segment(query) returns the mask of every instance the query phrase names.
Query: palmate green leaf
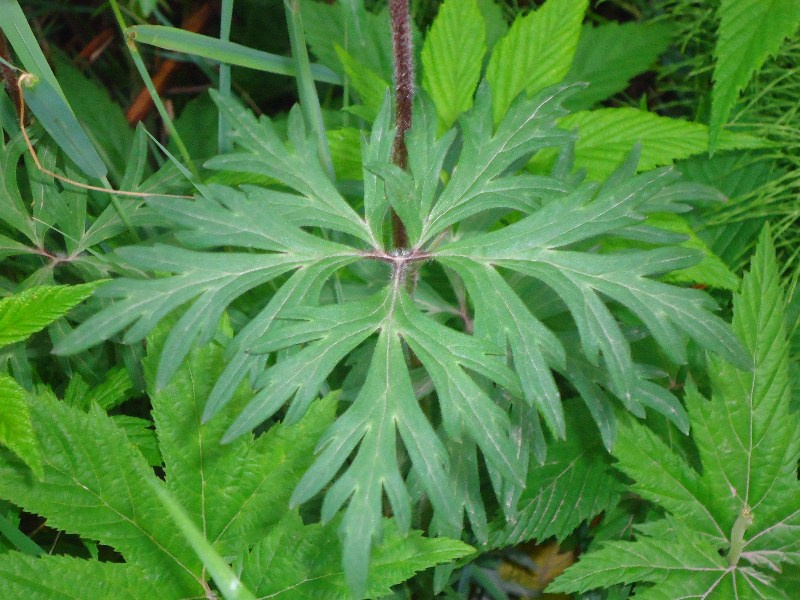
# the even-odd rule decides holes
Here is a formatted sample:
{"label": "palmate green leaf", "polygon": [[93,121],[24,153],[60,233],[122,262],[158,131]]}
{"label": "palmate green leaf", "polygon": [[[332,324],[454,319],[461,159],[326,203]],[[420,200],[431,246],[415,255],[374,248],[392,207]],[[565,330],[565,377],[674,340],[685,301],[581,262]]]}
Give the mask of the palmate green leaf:
{"label": "palmate green leaf", "polygon": [[786,38],[795,32],[800,24],[800,5],[793,0],[721,0],[717,13],[720,22],[715,53],[716,63],[714,69],[710,126],[712,150],[720,149],[718,145],[723,128],[739,95],[755,72],[761,67],[770,55],[775,55]]}
{"label": "palmate green leaf", "polygon": [[131,266],[176,274],[170,278],[151,280],[119,279],[99,291],[99,296],[121,299],[101,313],[94,315],[55,346],[56,353],[73,353],[107,338],[132,323],[124,338],[127,343],[144,337],[168,314],[189,301],[195,301],[172,329],[159,369],[158,386],[165,386],[193,345],[211,340],[223,312],[232,301],[249,290],[289,272],[314,266],[340,266],[358,257],[349,247],[317,238],[293,226],[252,199],[227,188],[211,187],[205,189],[205,197],[193,202],[172,199],[168,202],[153,201],[156,212],[176,224],[195,228],[180,237],[190,245],[202,249],[231,244],[272,253],[222,253],[184,250],[162,246],[121,249],[120,254]]}
{"label": "palmate green leaf", "polygon": [[349,233],[375,247],[380,245],[364,221],[347,203],[328,178],[319,161],[314,138],[306,133],[298,106],[291,111],[288,124],[290,143],[289,147],[278,137],[270,121],[265,119],[259,121],[235,101],[212,93],[212,97],[232,129],[232,140],[249,152],[220,156],[208,161],[207,166],[212,168],[259,173],[279,181],[298,192],[315,224]]}
{"label": "palmate green leaf", "polygon": [[536,11],[516,19],[508,33],[495,45],[487,67],[486,77],[492,89],[494,104],[492,121],[496,124],[500,122],[514,99],[524,91],[531,95],[549,86],[561,82],[569,71],[580,35],[583,18],[588,5],[588,0],[549,0]]}
{"label": "palmate green leaf", "polygon": [[687,392],[686,401],[703,474],[688,465],[651,431],[630,420],[620,429],[618,443],[614,450],[621,470],[634,480],[633,489],[664,508],[669,517],[642,527],[637,541],[609,543],[586,555],[551,586],[551,591],[581,591],[619,583],[650,582],[652,587],[637,586],[636,597],[663,599],[679,597],[728,598],[791,598],[800,557],[800,508],[796,470],[800,447],[796,434],[800,415],[791,411],[786,336],[783,314],[784,302],[769,230],[764,229],[749,273],[743,278],[741,294],[734,300],[734,329],[752,355],[750,370],[740,370],[714,357],[708,360],[713,396],[708,402],[693,386]]}
{"label": "palmate green leaf", "polygon": [[0,345],[6,345],[21,341],[44,328],[67,313],[72,308],[89,296],[101,282],[69,286],[40,286],[23,291],[13,296],[0,300]]}
{"label": "palmate green leaf", "polygon": [[[356,598],[376,598],[388,595],[392,584],[407,579],[418,571],[468,555],[474,549],[456,540],[423,538],[418,531],[404,536],[390,520],[383,520],[384,539],[374,550],[369,577],[363,595],[355,596],[350,593],[339,560],[339,541],[336,531],[339,519],[327,525],[304,525],[296,512],[289,512],[273,530],[243,558],[242,579],[258,596],[291,600],[352,600]],[[291,553],[286,552],[287,547],[293,548]]]}
{"label": "palmate green leaf", "polygon": [[476,0],[450,0],[443,3],[426,37],[421,56],[423,71],[422,87],[427,91],[436,106],[442,130],[447,130],[454,124],[458,116],[472,106],[474,92],[479,83],[486,46],[486,26]]}
{"label": "palmate green leaf", "polygon": [[[642,153],[638,169],[643,171],[670,164],[677,160],[709,151],[709,129],[705,125],[662,116],[632,108],[603,108],[574,113],[560,120],[559,126],[566,129],[578,129],[578,138],[575,148],[575,166],[585,168],[589,177],[599,180],[609,175],[624,158],[634,144],[641,143]],[[717,146],[718,150],[765,147],[767,142],[746,134],[728,132],[721,135]],[[538,155],[534,162],[538,170],[552,163],[556,155],[551,152]]]}
{"label": "palmate green leaf", "polygon": [[256,384],[264,386],[231,426],[224,439],[234,439],[277,411],[293,395],[286,419],[290,422],[302,414],[333,367],[369,336],[380,329],[367,378],[353,405],[342,415],[322,439],[319,456],[294,493],[291,501],[296,505],[314,496],[331,480],[357,446],[356,456],[326,494],[322,510],[323,520],[330,520],[349,499],[342,523],[344,563],[348,581],[357,597],[367,584],[370,547],[381,537],[381,500],[385,490],[401,531],[410,525],[410,502],[394,449],[398,433],[432,503],[442,530],[456,536],[461,528],[463,501],[457,501],[448,472],[447,452],[417,402],[400,344],[400,337],[407,341],[432,377],[438,395],[446,429],[454,438],[466,437],[478,445],[491,466],[510,479],[522,481],[510,436],[508,417],[462,369],[467,368],[497,382],[514,393],[520,393],[516,376],[499,360],[491,356],[493,346],[427,320],[395,284],[361,302],[322,307],[300,307],[282,314],[285,319],[303,319],[274,327],[253,352],[273,351],[303,343],[308,345],[270,369]]}
{"label": "palmate green leaf", "polygon": [[[564,145],[573,139],[568,133],[555,127],[555,119],[564,114],[560,103],[581,86],[574,85],[548,88],[529,100],[521,98],[508,109],[508,115],[495,130],[490,117],[491,101],[490,90],[483,84],[478,91],[474,109],[461,119],[464,144],[459,157],[460,168],[456,168],[448,184],[441,192],[432,208],[433,198],[420,197],[420,214],[427,214],[422,227],[420,242],[428,241],[452,224],[476,213],[499,206],[517,209],[524,205],[525,187],[540,195],[563,189],[563,183],[553,180],[520,181],[519,177],[502,177],[503,173],[516,162],[540,149]],[[409,142],[409,161],[419,151],[416,144]],[[524,188],[513,193],[515,186]]]}
{"label": "palmate green leaf", "polygon": [[[610,181],[599,190],[588,184],[514,224],[494,232],[478,235],[442,246],[438,258],[469,281],[475,277],[476,270],[469,263],[481,264],[489,275],[499,266],[536,278],[554,290],[566,305],[577,327],[584,352],[590,363],[597,364],[600,354],[610,375],[613,393],[635,414],[643,414],[641,403],[654,399],[649,386],[634,367],[628,342],[598,292],[630,308],[648,328],[656,340],[674,361],[685,362],[684,337],[690,336],[704,346],[744,365],[746,357],[737,341],[721,320],[707,311],[715,306],[710,298],[697,290],[680,289],[648,278],[691,265],[694,259],[690,251],[668,249],[601,255],[569,250],[571,246],[637,223],[643,218],[638,211],[647,209],[647,200],[665,189],[674,178],[670,171],[663,170],[632,177],[617,186]],[[677,401],[664,399],[654,407],[685,428],[685,414]],[[544,413],[556,435],[562,434],[559,424],[560,409],[556,408],[551,394]],[[511,349],[516,364],[539,360],[518,342],[516,347],[511,337]],[[497,327],[499,318],[490,314],[500,309],[495,306],[476,315],[476,321],[483,319]],[[528,400],[542,402],[544,386],[529,385]],[[485,292],[496,298],[496,284]],[[518,315],[536,326],[522,311]],[[476,301],[476,311],[482,306]],[[633,170],[634,162],[626,168]]]}
{"label": "palmate green leaf", "polygon": [[[139,340],[171,312],[183,309],[165,339],[163,352],[148,365],[154,395],[167,388],[176,368],[194,345],[213,337],[221,314],[235,301],[240,329],[228,344],[201,413],[222,443],[237,445],[257,425],[279,414],[285,424],[299,423],[323,388],[343,381],[350,401],[317,448],[318,455],[292,497],[295,505],[323,492],[322,515],[327,522],[339,518],[345,579],[356,597],[368,590],[370,556],[383,531],[383,509],[390,507],[400,531],[409,529],[411,499],[431,501],[431,532],[456,538],[468,520],[475,538],[486,545],[490,533],[484,500],[488,481],[506,520],[514,521],[531,455],[544,462],[546,452],[540,417],[558,439],[567,428],[552,370],[566,376],[581,392],[607,446],[613,444],[614,426],[611,393],[638,417],[648,408],[663,413],[684,431],[689,424],[683,407],[673,396],[652,382],[654,369],[636,362],[630,352],[629,328],[620,326],[617,312],[644,325],[635,335],[651,334],[669,358],[682,361],[688,336],[744,364],[742,348],[713,311],[714,304],[703,292],[672,287],[653,278],[694,263],[697,253],[665,246],[646,251],[602,253],[598,242],[606,235],[634,236],[659,245],[675,242],[675,237],[640,226],[649,213],[683,211],[692,195],[669,170],[636,176],[635,153],[602,187],[569,174],[569,146],[575,136],[556,127],[563,100],[578,86],[559,86],[514,101],[505,120],[494,127],[491,88],[480,85],[473,107],[461,117],[461,142],[455,129],[440,135],[434,103],[421,97],[408,136],[408,172],[392,165],[390,103],[385,101],[362,152],[364,184],[363,216],[350,206],[326,175],[296,110],[289,116],[287,144],[267,120],[258,121],[238,105],[219,100],[238,145],[236,152],[211,160],[213,167],[252,174],[278,184],[264,187],[201,186],[197,201],[152,200],[149,208],[174,229],[164,245],[120,250],[130,265],[162,276],[151,280],[118,279],[102,293],[118,300],[79,327],[64,346],[72,350],[128,327],[122,341]],[[408,291],[419,276],[443,299],[455,297],[459,305],[451,311],[465,327],[422,312]],[[517,174],[537,151],[561,146],[564,156],[552,176]],[[389,205],[407,224],[409,248],[385,249]],[[549,287],[555,312],[540,317],[537,302],[520,291],[529,280]],[[194,518],[198,495],[171,490]],[[236,391],[247,377],[255,393],[242,409]],[[594,510],[588,500],[575,519]],[[222,409],[233,399],[235,415]],[[482,234],[481,221],[495,230]],[[408,369],[412,353],[419,366]]]}

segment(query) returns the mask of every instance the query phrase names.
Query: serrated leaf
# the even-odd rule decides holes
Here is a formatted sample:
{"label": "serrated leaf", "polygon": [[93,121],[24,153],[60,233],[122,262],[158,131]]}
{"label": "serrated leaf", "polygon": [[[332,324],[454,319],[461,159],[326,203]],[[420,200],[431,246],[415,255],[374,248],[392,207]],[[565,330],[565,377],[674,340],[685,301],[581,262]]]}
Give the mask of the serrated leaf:
{"label": "serrated leaf", "polygon": [[[166,331],[164,327],[149,339],[145,370],[153,406],[153,413],[169,491],[196,522],[202,524],[205,537],[226,557],[260,538],[260,534],[278,522],[301,475],[311,465],[313,449],[322,432],[333,419],[336,404],[333,396],[312,406],[307,417],[292,427],[277,425],[256,440],[244,436],[231,445],[221,446],[220,439],[236,413],[232,410],[203,425],[201,417],[208,395],[223,369],[224,349],[216,344],[206,345],[193,351],[170,384],[159,391],[155,391],[155,376],[160,355],[167,350],[165,345]],[[252,396],[245,386],[240,386],[231,402],[238,409]]]}
{"label": "serrated leaf", "polygon": [[[327,525],[304,525],[297,513],[289,512],[275,529],[244,558],[242,580],[261,597],[304,600],[348,600],[365,597],[369,598],[382,597],[391,593],[390,586],[411,577],[414,573],[470,554],[474,549],[456,540],[424,538],[418,530],[404,535],[387,519],[383,523],[384,537],[382,543],[375,547],[369,577],[362,595],[353,596],[345,583],[345,575],[338,560],[339,539],[336,533],[337,521]],[[288,543],[294,549],[290,555],[284,551]]]}
{"label": "serrated leaf", "polygon": [[427,35],[422,49],[421,58],[423,69],[422,87],[427,91],[436,106],[441,130],[448,130],[460,114],[472,106],[473,95],[479,81],[486,47],[486,26],[476,0],[449,0],[442,3]]}
{"label": "serrated leaf", "polygon": [[[707,590],[715,593],[707,598],[731,598],[726,595],[727,589],[719,587],[719,582],[725,579],[727,566],[714,545],[702,536],[684,526],[670,521],[661,531],[663,537],[645,539],[634,542],[607,542],[599,550],[583,555],[577,564],[569,568],[547,588],[548,592],[582,592],[601,587],[609,587],[617,583],[650,582],[660,583],[668,578],[692,579],[690,586],[691,590]],[[643,597],[655,598],[662,597],[648,595],[646,590]]]}
{"label": "serrated leaf", "polygon": [[6,345],[21,341],[44,328],[51,323],[64,315],[72,308],[90,295],[101,282],[71,286],[40,286],[23,291],[11,297],[0,300],[0,345]]}
{"label": "serrated leaf", "polygon": [[0,374],[0,443],[12,451],[28,465],[36,477],[40,479],[44,476],[39,446],[32,423],[28,403],[27,392],[12,378],[4,374]]}
{"label": "serrated leaf", "polygon": [[564,104],[572,110],[583,110],[625,89],[630,79],[649,69],[667,48],[670,41],[671,27],[665,22],[642,23],[638,22],[618,23],[613,21],[598,26],[584,25],[569,73],[565,77],[564,82],[587,82],[590,86],[578,92]]}
{"label": "serrated leaf", "polygon": [[0,563],[0,593],[5,598],[26,598],[32,600],[146,600],[171,600],[172,596],[164,592],[163,587],[149,581],[144,571],[134,565],[80,559],[66,556],[48,556],[37,558],[13,552],[3,554],[3,559]]}
{"label": "serrated leaf", "polygon": [[543,6],[527,15],[518,17],[507,34],[496,43],[487,67],[486,77],[493,91],[493,123],[499,123],[514,99],[522,92],[532,95],[548,86],[561,82],[569,71],[581,32],[581,23],[588,5],[588,0],[548,0]]}
{"label": "serrated leaf", "polygon": [[619,583],[652,582],[652,587],[637,586],[637,597],[664,599],[679,597],[730,598],[790,598],[790,589],[777,574],[784,568],[791,573],[800,562],[798,485],[796,471],[800,448],[796,433],[800,416],[791,410],[788,380],[787,342],[783,314],[784,305],[772,243],[766,228],[760,239],[750,272],[746,274],[734,305],[734,329],[753,356],[750,370],[739,370],[715,357],[708,360],[713,399],[706,401],[693,385],[687,390],[686,401],[703,472],[696,471],[647,428],[630,420],[619,430],[619,441],[614,450],[621,470],[634,480],[633,489],[666,509],[667,519],[643,525],[636,541],[609,543],[586,555],[551,586],[550,591],[581,591]]}
{"label": "serrated leaf", "polygon": [[203,563],[223,597],[227,600],[255,600],[255,596],[245,587],[226,561],[205,538],[205,533],[200,530],[182,508],[154,477],[147,481],[151,486],[191,547]]}
{"label": "serrated leaf", "polygon": [[685,220],[675,214],[656,214],[647,219],[649,224],[659,228],[683,234],[689,237],[681,246],[701,251],[703,255],[702,261],[691,267],[672,272],[665,276],[663,280],[675,283],[685,283],[706,285],[710,287],[735,291],[739,288],[739,277],[729,269],[721,259],[715,255]]}
{"label": "serrated leaf", "polygon": [[711,130],[711,151],[722,149],[722,130],[740,93],[753,75],[764,63],[769,55],[775,55],[786,38],[796,31],[800,22],[800,5],[793,0],[721,0],[717,12],[720,22],[715,53],[716,63],[714,69],[710,126]]}
{"label": "serrated leaf", "polygon": [[99,408],[93,407],[87,415],[45,395],[30,403],[31,416],[42,451],[44,478],[33,481],[8,452],[0,450],[0,495],[36,514],[46,515],[51,526],[86,536],[116,548],[128,562],[141,568],[150,584],[160,586],[168,596],[183,593],[202,594],[200,566],[197,560],[187,552],[174,525],[164,514],[157,499],[145,482],[152,472],[138,451],[131,447],[124,433]]}
{"label": "serrated leaf", "polygon": [[130,397],[133,384],[126,368],[115,368],[108,372],[104,381],[90,387],[79,374],[73,375],[64,393],[64,401],[68,404],[86,410],[94,403],[108,411],[121,404]]}
{"label": "serrated leaf", "polygon": [[543,465],[530,465],[527,475],[526,486],[519,499],[516,519],[509,523],[493,523],[489,539],[489,547],[500,547],[519,544],[532,539],[542,540],[554,536],[559,542],[574,531],[582,522],[610,509],[618,500],[623,488],[612,475],[610,456],[604,450],[596,437],[586,435],[585,428],[588,423],[585,417],[578,418],[573,408],[569,422],[570,426],[565,441],[551,442],[548,446],[547,458]]}
{"label": "serrated leaf", "polygon": [[[632,108],[604,108],[574,113],[560,120],[559,126],[566,129],[578,128],[578,137],[575,147],[575,167],[586,169],[590,178],[601,179],[609,175],[637,142],[642,144],[642,153],[638,169],[644,171],[660,166],[668,165],[677,160],[708,151],[709,147],[708,129],[705,125],[662,116]],[[738,133],[724,133],[719,139],[717,150],[766,147],[766,142],[750,135]],[[534,163],[539,168],[551,164],[555,157],[552,151],[549,156],[544,153],[537,156]]]}

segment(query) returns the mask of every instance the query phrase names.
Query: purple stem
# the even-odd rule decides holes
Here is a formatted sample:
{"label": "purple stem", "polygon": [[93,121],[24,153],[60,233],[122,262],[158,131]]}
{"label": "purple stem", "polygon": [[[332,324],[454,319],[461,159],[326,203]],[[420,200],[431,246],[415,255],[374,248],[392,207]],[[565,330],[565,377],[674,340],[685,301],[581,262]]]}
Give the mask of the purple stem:
{"label": "purple stem", "polygon": [[[412,47],[411,27],[408,0],[389,0],[389,7],[391,19],[394,62],[394,81],[396,101],[396,118],[397,130],[393,145],[392,159],[395,164],[404,170],[407,166],[407,149],[405,141],[405,133],[411,126],[414,89],[414,71]],[[395,248],[406,248],[408,244],[408,239],[405,227],[394,211],[392,217],[394,244]]]}

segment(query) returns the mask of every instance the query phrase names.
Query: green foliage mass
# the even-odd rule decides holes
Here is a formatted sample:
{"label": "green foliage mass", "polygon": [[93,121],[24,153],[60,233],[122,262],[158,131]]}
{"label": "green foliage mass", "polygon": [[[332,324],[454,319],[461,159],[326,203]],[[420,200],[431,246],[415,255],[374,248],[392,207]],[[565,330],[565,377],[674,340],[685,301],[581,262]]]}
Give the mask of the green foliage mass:
{"label": "green foliage mass", "polygon": [[[689,212],[727,199],[701,182],[722,186],[732,196],[764,177],[763,163],[738,164],[741,156],[763,156],[764,140],[741,132],[719,131],[739,90],[798,19],[785,2],[757,7],[759,18],[744,22],[749,2],[722,2],[712,126],[627,107],[598,106],[648,68],[668,46],[673,29],[664,22],[584,25],[588,1],[550,0],[505,24],[500,7],[489,0],[445,0],[424,36],[413,27],[421,82],[406,143],[408,168],[400,168],[394,155],[393,72],[388,13],[353,2],[286,4],[295,55],[291,60],[197,35],[191,41],[204,58],[224,49],[231,61],[297,75],[302,104],[284,116],[257,117],[231,96],[227,85],[185,108],[169,141],[188,164],[153,169],[144,128],[132,133],[107,96],[61,60],[58,83],[28,39],[33,36],[16,1],[10,1],[21,60],[41,77],[25,98],[57,145],[84,172],[144,193],[171,191],[181,171],[196,189],[195,198],[156,197],[122,203],[56,183],[22,158],[27,149],[8,104],[1,104],[0,255],[13,259],[21,293],[0,302],[0,344],[17,342],[46,327],[69,383],[50,389],[20,343],[5,355],[13,371],[0,379],[0,496],[96,549],[97,542],[118,552],[122,562],[46,556],[0,513],[0,528],[17,548],[0,560],[0,596],[57,599],[82,588],[87,598],[265,597],[342,599],[386,596],[416,572],[438,565],[433,588],[445,587],[456,560],[536,539],[582,544],[594,516],[622,513],[631,490],[657,507],[636,529],[636,541],[612,541],[587,553],[552,588],[567,592],[634,583],[637,598],[790,596],[790,584],[773,582],[773,571],[797,582],[796,414],[789,412],[787,351],[776,268],[768,235],[763,236],[750,273],[741,283],[732,266],[747,250],[725,227],[714,233]],[[314,80],[344,85],[343,111],[320,110]],[[56,145],[38,142],[43,167],[83,180],[69,160],[62,169]],[[136,30],[154,46],[190,40],[178,30],[141,26]],[[704,385],[702,353],[707,351],[712,401],[689,381],[684,398],[673,394],[689,370]],[[738,290],[733,331],[717,313],[717,290]],[[150,398],[152,420],[119,409],[139,388]],[[56,320],[111,275],[71,324]],[[205,136],[199,124],[219,114],[221,136]],[[705,161],[708,148],[753,152]],[[312,70],[302,49],[302,35],[321,64]],[[211,154],[218,141],[220,150],[198,172],[190,159]],[[135,1],[129,8],[147,16],[156,3]],[[40,285],[76,280],[94,282],[65,288]],[[409,242],[395,248],[399,222]],[[679,440],[691,429],[696,450]],[[734,230],[749,236],[760,223]],[[92,108],[108,109],[92,123]]]}
{"label": "green foliage mass", "polygon": [[[173,243],[119,249],[119,258],[132,268],[168,275],[153,279],[121,278],[103,287],[98,295],[115,300],[56,345],[60,353],[80,351],[126,328],[124,343],[140,341],[165,316],[189,303],[167,336],[155,376],[156,390],[167,385],[194,344],[209,342],[224,311],[242,295],[271,284],[274,291],[229,344],[224,368],[202,412],[210,424],[249,373],[256,393],[221,437],[230,443],[286,408],[285,424],[300,420],[338,365],[355,352],[364,366],[350,375],[351,402],[322,438],[316,459],[295,490],[291,502],[298,506],[324,491],[321,517],[328,523],[346,506],[341,526],[345,572],[355,592],[365,589],[371,547],[381,539],[384,494],[402,532],[410,527],[413,503],[422,492],[433,506],[432,532],[459,537],[466,517],[479,542],[487,543],[488,522],[480,489],[479,455],[489,468],[493,491],[506,519],[513,521],[532,455],[544,461],[545,443],[540,419],[554,439],[565,438],[566,422],[554,371],[580,391],[608,447],[614,442],[614,403],[643,418],[646,407],[664,415],[682,430],[687,428],[686,412],[674,396],[651,380],[653,370],[639,362],[614,312],[623,305],[673,362],[685,363],[687,338],[742,366],[747,357],[704,292],[667,285],[657,277],[692,265],[700,256],[690,249],[663,246],[658,229],[640,226],[648,214],[680,211],[699,193],[667,168],[636,175],[639,154],[634,152],[602,183],[583,182],[569,174],[574,135],[555,126],[575,85],[551,87],[512,102],[484,83],[456,128],[439,135],[442,119],[452,119],[453,101],[433,103],[421,96],[407,139],[409,170],[402,171],[391,162],[393,132],[388,101],[383,103],[362,150],[363,195],[352,204],[331,182],[318,157],[316,142],[296,108],[289,114],[285,141],[267,118],[258,120],[234,101],[214,95],[237,150],[209,160],[210,168],[252,174],[280,183],[284,188],[199,184],[197,200],[153,199],[147,205],[176,231]],[[541,77],[514,83],[510,67],[516,54],[531,52],[521,35],[558,36],[562,28],[557,2],[524,19],[497,43],[486,73],[490,83],[502,75],[510,97],[561,78],[569,69],[571,53]],[[470,313],[463,323],[441,323],[413,300],[417,280],[448,296],[461,293]],[[423,54],[427,63],[439,69],[457,56],[443,40],[448,29],[438,29]],[[533,175],[521,168],[536,151],[554,147],[562,156],[550,174]],[[606,236],[632,236],[654,247],[597,253],[595,243]],[[543,316],[519,285],[536,285],[556,296],[556,313]],[[386,241],[389,209],[400,216],[409,237],[409,248],[391,248]],[[583,8],[572,6],[569,19],[577,45]],[[443,273],[453,284],[441,284],[431,273]],[[411,353],[420,367],[409,367]]]}
{"label": "green foliage mass", "polygon": [[581,591],[623,583],[644,582],[652,585],[637,585],[636,598],[665,599],[680,597],[731,598],[792,598],[800,554],[797,467],[800,450],[796,434],[800,421],[797,411],[791,411],[783,296],[770,234],[765,230],[734,306],[734,329],[753,357],[749,370],[742,370],[717,358],[709,359],[713,398],[706,400],[695,387],[688,388],[686,400],[702,471],[690,466],[649,429],[629,419],[620,427],[614,452],[618,468],[634,481],[632,489],[667,511],[663,519],[640,525],[635,542],[609,542],[584,556],[550,587],[554,591]]}
{"label": "green foliage mass", "polygon": [[[223,348],[215,342],[193,351],[169,385],[159,392],[150,387],[159,448],[168,491],[220,555],[237,557],[242,566],[240,577],[255,593],[294,598],[295,587],[310,597],[349,598],[335,550],[339,543],[335,526],[305,525],[295,512],[287,512],[288,496],[311,461],[314,445],[335,414],[336,400],[331,396],[313,404],[305,418],[294,426],[276,425],[257,439],[247,435],[226,446],[218,441],[230,422],[231,410],[205,426],[200,420],[203,404],[221,368]],[[154,477],[148,463],[119,427],[95,404],[85,411],[72,407],[46,393],[29,401],[35,433],[42,447],[43,478],[31,479],[19,461],[7,451],[0,452],[0,495],[47,519],[52,525],[114,547],[126,561],[114,564],[49,556],[34,559],[19,553],[5,553],[0,570],[0,591],[4,597],[54,598],[69,590],[72,598],[183,598],[202,594],[208,585],[201,561],[185,543],[175,521],[164,511],[156,491],[148,484]],[[468,554],[471,548],[457,541],[421,539],[417,533],[404,538],[387,522],[385,541],[374,554],[375,562],[365,589],[371,595],[383,595],[392,585],[433,564]],[[291,568],[275,569],[273,553],[287,534],[306,551],[293,554]],[[150,340],[146,369],[151,383],[164,336],[159,333]],[[231,402],[239,406],[249,395],[242,389]],[[320,550],[332,558],[320,563]]]}

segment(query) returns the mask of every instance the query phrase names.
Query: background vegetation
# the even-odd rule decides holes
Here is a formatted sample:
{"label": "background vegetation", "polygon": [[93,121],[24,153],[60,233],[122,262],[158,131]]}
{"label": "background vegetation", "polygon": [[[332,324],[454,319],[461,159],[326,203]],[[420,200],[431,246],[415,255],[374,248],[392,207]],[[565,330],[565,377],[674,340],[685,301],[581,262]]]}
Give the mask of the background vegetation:
{"label": "background vegetation", "polygon": [[[402,2],[289,0],[68,2],[0,0],[0,129],[0,543],[0,595],[5,598],[564,598],[791,598],[800,581],[798,462],[799,173],[800,7],[792,0],[546,0],[412,0],[404,39]],[[404,108],[401,84],[416,80],[413,115]]]}

